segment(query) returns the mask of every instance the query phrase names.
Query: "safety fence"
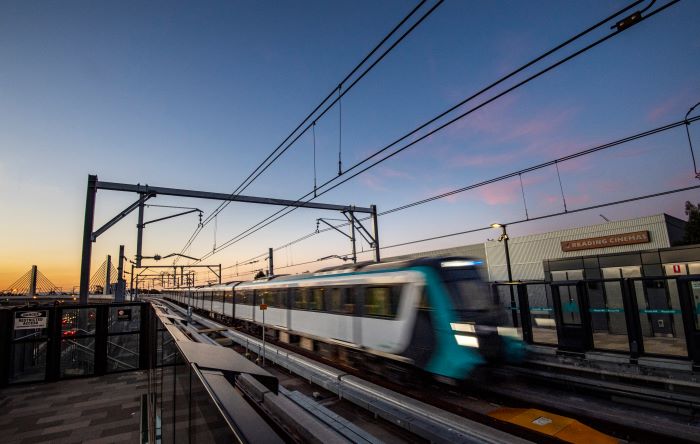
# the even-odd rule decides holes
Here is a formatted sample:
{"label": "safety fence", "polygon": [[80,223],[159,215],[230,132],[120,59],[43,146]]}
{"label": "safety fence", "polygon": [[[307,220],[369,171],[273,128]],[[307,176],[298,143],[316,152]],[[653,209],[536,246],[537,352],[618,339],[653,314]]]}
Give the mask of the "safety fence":
{"label": "safety fence", "polygon": [[628,354],[633,360],[646,355],[692,360],[694,366],[700,366],[700,274],[680,277],[644,277],[613,279],[591,279],[571,281],[492,283],[495,294],[506,311],[502,322],[517,329],[522,338],[528,343],[555,346],[562,351],[580,353],[595,350],[602,350]]}
{"label": "safety fence", "polygon": [[109,373],[148,368],[148,354],[147,341],[149,314],[149,303],[127,303],[126,304],[54,305],[9,308],[0,310],[0,386],[24,382],[53,381],[71,377],[103,375]]}

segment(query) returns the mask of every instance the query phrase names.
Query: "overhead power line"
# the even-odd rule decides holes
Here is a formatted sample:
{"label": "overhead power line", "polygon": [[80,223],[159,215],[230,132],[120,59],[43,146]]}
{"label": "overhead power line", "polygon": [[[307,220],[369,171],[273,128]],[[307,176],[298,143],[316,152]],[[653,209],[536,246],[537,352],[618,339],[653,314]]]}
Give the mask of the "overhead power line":
{"label": "overhead power line", "polygon": [[[253,171],[231,194],[231,197],[243,191],[299,139],[316,121],[322,117],[369,72],[422,22],[442,4],[444,0],[440,0],[425,13],[389,47],[347,87],[343,86],[361,69],[377,52],[427,1],[422,0],[363,58],[313,110],[297,126]],[[229,205],[231,201],[224,201],[195,229],[180,253],[184,253],[194,241],[203,228],[220,212]],[[337,97],[318,114],[316,113],[337,93]],[[299,130],[306,124],[308,125],[301,131]],[[287,144],[283,150],[282,147]]]}
{"label": "overhead power line", "polygon": [[[333,178],[322,184],[319,188],[330,186],[316,193],[309,201],[332,190],[423,140],[451,125],[466,116],[535,79],[619,34],[630,27],[618,29],[550,65],[492,97],[475,106],[415,139],[348,177],[343,177],[348,173],[354,170],[430,125],[502,82],[592,31],[639,4],[642,1],[636,1],[562,43],[558,45],[512,72],[455,105],[406,134],[350,167],[340,176]],[[220,245],[217,250],[207,253],[202,259],[206,258],[249,236],[290,213],[296,209],[286,207],[281,209]],[[647,15],[638,19],[638,23],[662,11],[679,1],[674,0],[656,9]],[[313,190],[296,201],[300,202],[313,194]]]}
{"label": "overhead power line", "polygon": [[[378,213],[379,217],[421,205],[498,182],[520,176],[524,174],[598,152],[616,147],[620,145],[668,131],[700,120],[700,115],[692,118],[675,122],[602,144],[551,160],[534,165],[515,171],[462,187],[383,211]],[[331,231],[331,227],[309,233],[274,249],[274,252],[303,241],[318,234]],[[347,221],[336,226],[341,227],[348,226]],[[526,215],[525,220],[537,220]],[[573,212],[566,210],[562,214]],[[460,232],[456,234],[465,234],[468,232]],[[369,218],[362,218],[362,222]],[[429,238],[425,240],[435,240]]]}

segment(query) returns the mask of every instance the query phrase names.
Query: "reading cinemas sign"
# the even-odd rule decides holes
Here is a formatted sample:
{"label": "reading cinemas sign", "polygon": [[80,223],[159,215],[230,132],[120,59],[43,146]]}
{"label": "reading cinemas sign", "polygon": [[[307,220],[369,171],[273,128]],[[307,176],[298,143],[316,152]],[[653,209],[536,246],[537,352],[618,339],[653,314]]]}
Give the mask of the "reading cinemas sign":
{"label": "reading cinemas sign", "polygon": [[616,246],[646,243],[650,242],[648,231],[638,231],[636,232],[626,233],[606,236],[565,241],[561,242],[562,251],[566,252],[589,249],[604,248]]}

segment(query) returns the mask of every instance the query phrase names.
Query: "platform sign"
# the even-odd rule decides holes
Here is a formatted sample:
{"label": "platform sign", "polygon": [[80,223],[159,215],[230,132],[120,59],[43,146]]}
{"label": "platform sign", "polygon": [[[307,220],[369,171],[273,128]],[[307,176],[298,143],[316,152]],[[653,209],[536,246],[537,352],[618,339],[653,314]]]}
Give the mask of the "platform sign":
{"label": "platform sign", "polygon": [[117,310],[117,320],[120,321],[131,321],[132,317],[132,309],[123,309],[123,308]]}
{"label": "platform sign", "polygon": [[268,305],[263,303],[262,304],[261,303],[259,307],[260,309],[261,310],[266,310],[268,307]]}
{"label": "platform sign", "polygon": [[15,312],[14,328],[15,330],[34,329],[39,329],[46,328],[48,323],[48,311],[44,310],[38,311],[21,311]]}

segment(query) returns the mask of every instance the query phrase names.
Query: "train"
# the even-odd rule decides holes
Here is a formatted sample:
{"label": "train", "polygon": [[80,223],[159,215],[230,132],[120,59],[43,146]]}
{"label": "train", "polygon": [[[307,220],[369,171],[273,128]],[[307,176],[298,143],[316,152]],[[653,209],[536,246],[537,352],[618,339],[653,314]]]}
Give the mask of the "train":
{"label": "train", "polygon": [[407,372],[418,371],[442,380],[455,381],[465,380],[484,364],[498,362],[516,362],[522,360],[525,349],[516,329],[502,325],[505,313],[496,296],[482,277],[482,262],[467,257],[438,257],[389,262],[353,264],[323,269],[313,273],[290,275],[204,287],[167,290],[167,297],[221,320],[233,321],[239,327],[259,334],[263,323],[269,338],[360,368],[365,367],[386,375],[389,371],[398,379]]}

